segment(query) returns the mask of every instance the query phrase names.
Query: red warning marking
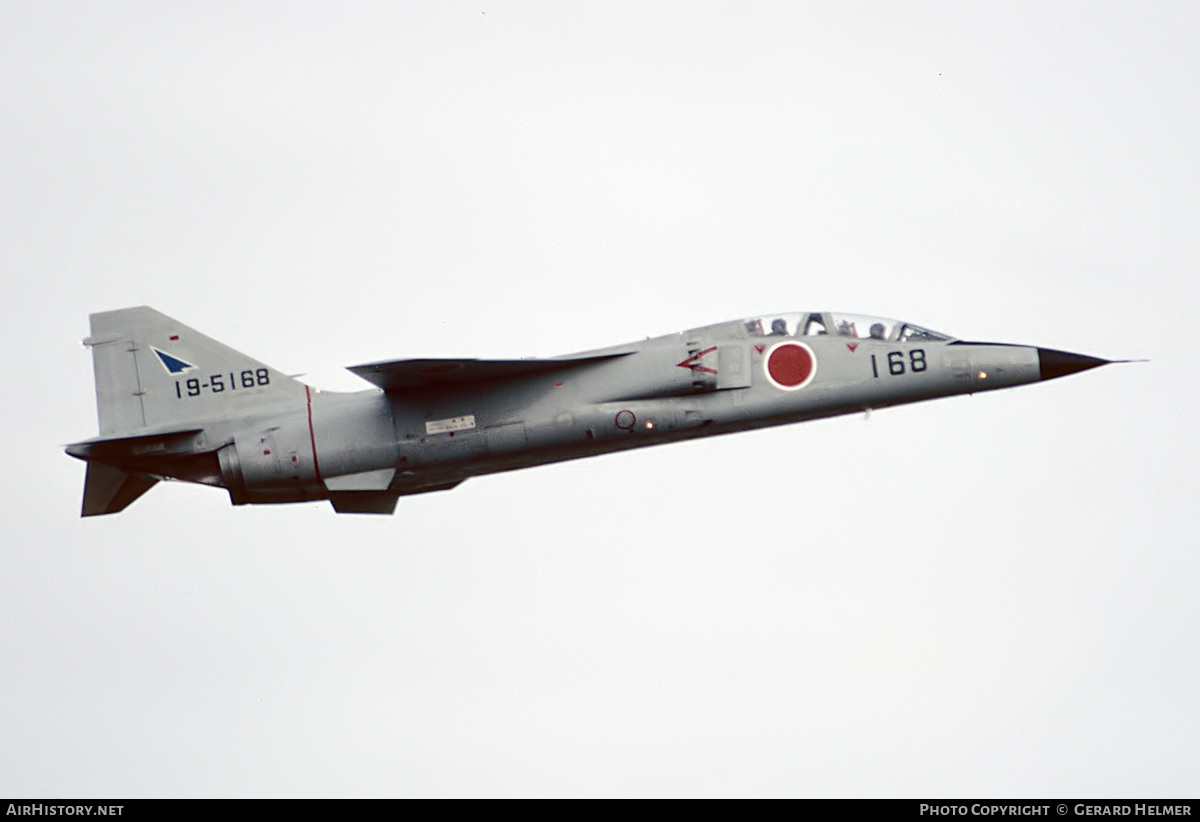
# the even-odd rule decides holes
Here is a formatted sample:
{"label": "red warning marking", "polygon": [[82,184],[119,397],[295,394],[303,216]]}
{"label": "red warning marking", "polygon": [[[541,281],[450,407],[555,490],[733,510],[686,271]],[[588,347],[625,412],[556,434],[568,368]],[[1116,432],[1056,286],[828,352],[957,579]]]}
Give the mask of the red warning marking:
{"label": "red warning marking", "polygon": [[755,344],[754,347],[757,352],[761,355],[765,349],[765,345],[761,344]]}
{"label": "red warning marking", "polygon": [[169,337],[170,342],[171,341],[176,341],[180,340],[178,335],[173,335]]}
{"label": "red warning marking", "polygon": [[777,344],[767,356],[766,371],[768,376],[778,387],[788,390],[795,390],[808,383],[815,374],[816,364],[811,350],[804,344],[793,342]]}
{"label": "red warning marking", "polygon": [[692,356],[677,364],[677,367],[689,368],[701,372],[713,374],[718,374],[717,370],[706,366],[699,365],[699,361],[705,356],[717,350],[717,346],[712,346]]}
{"label": "red warning marking", "polygon": [[855,342],[853,343],[848,342],[847,341],[846,346],[851,352],[855,352],[860,343]]}

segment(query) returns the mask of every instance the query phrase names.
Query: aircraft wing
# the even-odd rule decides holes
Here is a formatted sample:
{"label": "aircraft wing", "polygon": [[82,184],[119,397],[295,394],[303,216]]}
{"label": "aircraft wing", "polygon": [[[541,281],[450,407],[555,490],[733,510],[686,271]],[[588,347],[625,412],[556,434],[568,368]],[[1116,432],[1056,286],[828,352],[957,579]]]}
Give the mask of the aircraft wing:
{"label": "aircraft wing", "polygon": [[494,360],[464,359],[415,359],[373,363],[349,367],[348,370],[388,392],[395,392],[440,386],[517,378],[598,363],[625,356],[631,351],[578,358]]}

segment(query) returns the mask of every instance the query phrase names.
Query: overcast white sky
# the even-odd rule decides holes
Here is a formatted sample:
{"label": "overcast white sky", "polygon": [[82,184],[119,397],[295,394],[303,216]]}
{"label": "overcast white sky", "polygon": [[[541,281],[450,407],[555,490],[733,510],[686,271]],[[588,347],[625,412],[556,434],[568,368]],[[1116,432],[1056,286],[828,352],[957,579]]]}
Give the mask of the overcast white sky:
{"label": "overcast white sky", "polygon": [[[1200,791],[1200,624],[1195,413],[1200,243],[1200,7],[1193,2],[813,3],[69,3],[0,1],[0,253],[5,445],[0,562],[0,795],[75,797],[347,795],[1196,796]],[[96,433],[87,314],[146,303],[266,362],[329,387],[356,387],[342,366],[401,357],[557,355],[772,310],[845,310],[899,317],[968,338],[1034,344],[1111,358],[1151,358],[1024,388],[471,480],[451,493],[402,499],[394,518],[336,516],[327,504],[232,508],[221,491],[161,484],[119,516],[78,519],[84,469],[60,447]]]}

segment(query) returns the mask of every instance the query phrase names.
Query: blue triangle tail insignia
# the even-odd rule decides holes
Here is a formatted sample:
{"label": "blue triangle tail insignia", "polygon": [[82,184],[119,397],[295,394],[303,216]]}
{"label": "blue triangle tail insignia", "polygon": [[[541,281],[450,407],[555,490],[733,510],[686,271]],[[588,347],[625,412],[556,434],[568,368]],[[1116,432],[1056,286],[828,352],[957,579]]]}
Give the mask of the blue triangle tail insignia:
{"label": "blue triangle tail insignia", "polygon": [[169,373],[174,374],[182,373],[188,370],[197,367],[193,365],[153,347],[151,347]]}

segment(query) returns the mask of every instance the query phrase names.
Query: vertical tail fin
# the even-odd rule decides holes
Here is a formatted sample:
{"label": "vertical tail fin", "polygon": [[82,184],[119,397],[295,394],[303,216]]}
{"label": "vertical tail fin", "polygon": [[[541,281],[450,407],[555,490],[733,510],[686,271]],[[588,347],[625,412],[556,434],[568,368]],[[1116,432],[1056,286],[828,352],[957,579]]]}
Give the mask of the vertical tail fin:
{"label": "vertical tail fin", "polygon": [[305,385],[151,308],[145,306],[91,314],[91,336],[84,342],[92,349],[100,435],[113,436],[146,430],[155,430],[211,418],[235,416],[260,406],[290,400],[305,401]]}
{"label": "vertical tail fin", "polygon": [[91,336],[84,341],[92,350],[100,437],[67,446],[66,453],[88,462],[81,515],[87,517],[120,512],[166,476],[212,485],[223,485],[217,441],[205,445],[204,436],[211,424],[251,417],[265,409],[288,406],[302,414],[308,399],[307,386],[150,308],[135,307],[91,315]]}

